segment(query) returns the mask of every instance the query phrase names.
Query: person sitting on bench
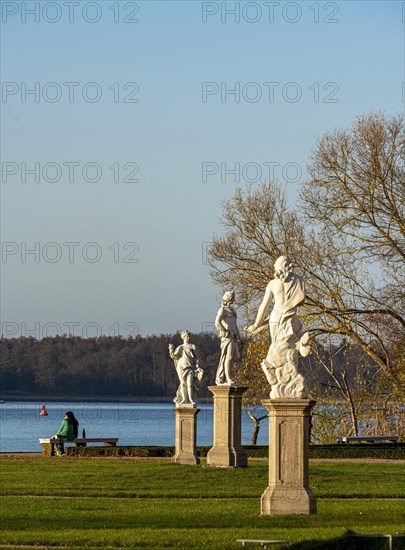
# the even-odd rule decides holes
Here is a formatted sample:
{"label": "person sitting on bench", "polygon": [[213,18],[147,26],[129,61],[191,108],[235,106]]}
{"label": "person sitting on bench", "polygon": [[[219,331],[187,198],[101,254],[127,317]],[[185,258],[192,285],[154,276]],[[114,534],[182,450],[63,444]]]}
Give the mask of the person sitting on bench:
{"label": "person sitting on bench", "polygon": [[58,441],[56,452],[56,456],[64,456],[64,445],[63,443],[64,439],[69,441],[73,441],[78,435],[78,426],[79,424],[72,411],[65,412],[64,418],[60,427],[57,433],[51,438],[56,438]]}

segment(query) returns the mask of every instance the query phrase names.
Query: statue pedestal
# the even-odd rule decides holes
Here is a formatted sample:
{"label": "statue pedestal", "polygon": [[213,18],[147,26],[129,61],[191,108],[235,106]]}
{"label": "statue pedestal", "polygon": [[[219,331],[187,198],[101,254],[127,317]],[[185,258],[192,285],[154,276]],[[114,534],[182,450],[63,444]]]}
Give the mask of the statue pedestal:
{"label": "statue pedestal", "polygon": [[214,444],[207,455],[207,465],[215,467],[247,467],[247,453],[241,446],[241,423],[242,401],[242,394],[246,391],[247,387],[237,387],[226,385],[210,386],[209,389],[214,395]]}
{"label": "statue pedestal", "polygon": [[309,488],[308,481],[309,435],[309,413],[315,402],[308,399],[269,399],[262,402],[269,412],[269,485],[261,497],[261,515],[316,514],[316,497]]}
{"label": "statue pedestal", "polygon": [[197,414],[202,410],[191,406],[181,406],[173,409],[173,411],[176,415],[176,430],[175,453],[171,461],[179,464],[199,464],[200,460],[196,453]]}

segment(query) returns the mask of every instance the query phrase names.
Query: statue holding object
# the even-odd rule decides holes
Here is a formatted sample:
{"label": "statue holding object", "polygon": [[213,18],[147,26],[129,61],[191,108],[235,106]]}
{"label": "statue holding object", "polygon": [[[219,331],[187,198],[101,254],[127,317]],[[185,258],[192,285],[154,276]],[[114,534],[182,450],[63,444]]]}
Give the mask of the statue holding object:
{"label": "statue holding object", "polygon": [[199,384],[203,375],[203,370],[199,367],[196,346],[190,343],[190,334],[188,330],[184,330],[181,334],[183,344],[174,349],[173,344],[169,344],[169,354],[174,362],[179,379],[179,385],[176,396],[173,400],[177,407],[183,405],[195,405],[195,391],[199,389]]}
{"label": "statue holding object", "polygon": [[[271,387],[270,399],[293,398],[304,399],[308,397],[308,389],[304,378],[298,371],[298,364],[299,354],[304,357],[310,353],[310,348],[308,344],[309,334],[303,332],[301,323],[296,314],[297,308],[305,302],[305,286],[303,278],[293,272],[293,264],[289,256],[280,256],[274,263],[275,277],[268,284],[254,324],[247,328],[247,333],[254,334],[260,331],[267,320],[269,324],[271,343],[267,356],[261,364],[262,368]],[[269,318],[268,313],[272,300],[274,300],[274,305]]]}

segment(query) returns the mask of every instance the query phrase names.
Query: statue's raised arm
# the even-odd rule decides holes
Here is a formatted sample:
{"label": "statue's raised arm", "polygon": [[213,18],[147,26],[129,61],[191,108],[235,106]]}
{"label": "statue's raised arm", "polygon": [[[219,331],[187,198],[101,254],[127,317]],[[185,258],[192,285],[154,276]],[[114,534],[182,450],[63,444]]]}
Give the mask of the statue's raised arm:
{"label": "statue's raised arm", "polygon": [[264,323],[268,320],[269,313],[269,309],[273,295],[271,282],[267,285],[264,297],[260,306],[254,324],[248,327],[245,331],[249,334],[254,334],[260,331],[264,327]]}

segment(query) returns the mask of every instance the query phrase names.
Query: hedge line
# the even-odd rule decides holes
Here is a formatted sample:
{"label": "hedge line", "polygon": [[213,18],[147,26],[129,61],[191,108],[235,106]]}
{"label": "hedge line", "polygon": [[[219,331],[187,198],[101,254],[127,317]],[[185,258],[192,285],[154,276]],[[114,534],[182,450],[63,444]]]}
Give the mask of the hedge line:
{"label": "hedge line", "polygon": [[[405,459],[405,443],[365,444],[315,445],[310,446],[309,453],[310,458],[328,459],[351,458]],[[169,446],[125,446],[109,447],[91,446],[89,447],[71,447],[67,448],[67,455],[72,456],[101,457],[103,456],[110,457],[128,456],[126,457],[173,457],[176,448]],[[268,446],[244,446],[250,458],[266,458],[268,455]],[[210,449],[210,446],[201,446],[197,448],[197,454],[201,457],[205,457]]]}
{"label": "hedge line", "polygon": [[355,443],[357,444],[319,445],[310,446],[310,458],[367,458],[392,459],[405,459],[405,443],[387,443],[383,444],[361,443]]}

